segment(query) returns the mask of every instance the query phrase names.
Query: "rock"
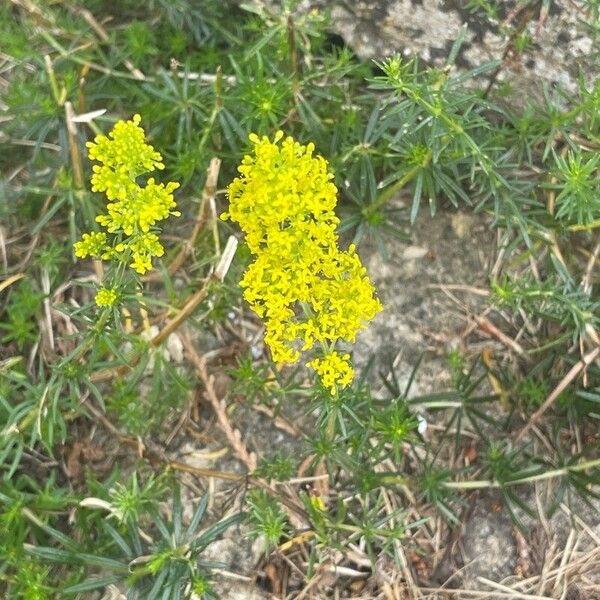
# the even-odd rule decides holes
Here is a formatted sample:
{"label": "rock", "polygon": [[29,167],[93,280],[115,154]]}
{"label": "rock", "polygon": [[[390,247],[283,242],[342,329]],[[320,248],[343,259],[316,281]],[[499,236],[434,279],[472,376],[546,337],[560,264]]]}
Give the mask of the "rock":
{"label": "rock", "polygon": [[222,600],[266,600],[269,596],[257,588],[255,581],[257,565],[263,553],[263,541],[259,539],[254,540],[250,537],[247,526],[240,526],[227,531],[224,538],[216,541],[205,549],[202,556],[203,561],[225,563],[228,574],[221,574],[216,577],[214,587],[218,598]]}
{"label": "rock", "polygon": [[217,589],[218,597],[221,600],[269,600],[273,597],[266,592],[260,591],[252,584],[248,584],[241,582],[231,582],[225,586],[219,585]]}
{"label": "rock", "polygon": [[[460,543],[464,549],[464,568],[461,574],[461,587],[468,589],[481,589],[481,584],[476,577],[482,576],[495,582],[499,582],[515,573],[517,554],[513,533],[514,525],[501,503],[501,500],[492,501],[491,498],[482,497],[478,500],[473,514],[465,526],[464,535]],[[495,505],[502,507],[501,510],[494,510]]]}
{"label": "rock", "polygon": [[111,584],[105,589],[104,594],[100,600],[126,600],[126,596],[121,592],[117,586]]}
{"label": "rock", "polygon": [[428,251],[427,247],[417,246],[412,246],[412,245],[405,248],[402,254],[403,259],[408,260],[417,260],[422,258],[427,255]]}
{"label": "rock", "polygon": [[451,222],[452,228],[455,234],[460,240],[464,240],[470,237],[473,226],[475,222],[472,213],[459,212],[451,214]]}
{"label": "rock", "polygon": [[[517,92],[510,101],[522,105],[532,94],[541,99],[541,83],[552,85],[559,84],[570,93],[577,91],[580,71],[589,82],[598,75],[598,60],[590,27],[586,27],[587,10],[584,2],[571,0],[552,0],[545,15],[542,2],[516,2],[509,0],[498,0],[489,4],[496,8],[497,15],[492,17],[482,10],[470,10],[464,0],[302,0],[295,10],[304,14],[317,8],[331,13],[331,30],[337,34],[362,58],[379,59],[397,53],[406,57],[417,56],[433,66],[444,66],[449,53],[463,26],[465,30],[464,42],[455,62],[458,69],[472,69],[495,59],[504,63],[497,80],[505,83],[505,87]],[[260,0],[264,4],[275,6],[274,11],[281,10],[279,2]],[[485,77],[493,75],[491,70]],[[484,78],[482,87],[488,82]],[[519,35],[518,43],[513,41]]]}

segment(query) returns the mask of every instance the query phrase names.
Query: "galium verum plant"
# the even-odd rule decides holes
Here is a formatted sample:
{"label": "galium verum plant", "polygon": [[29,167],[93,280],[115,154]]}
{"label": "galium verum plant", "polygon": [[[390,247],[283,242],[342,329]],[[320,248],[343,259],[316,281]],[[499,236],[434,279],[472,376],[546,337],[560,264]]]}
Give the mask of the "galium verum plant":
{"label": "galium verum plant", "polygon": [[245,233],[248,246],[255,258],[241,281],[245,298],[256,313],[264,320],[266,327],[265,339],[275,361],[292,363],[298,361],[302,353],[317,347],[316,355],[308,364],[319,376],[323,385],[335,396],[338,387],[346,387],[354,377],[349,355],[335,348],[339,342],[354,342],[358,331],[383,308],[352,244],[346,252],[339,249],[336,229],[339,221],[334,212],[337,199],[337,190],[325,159],[314,154],[314,144],[301,145],[291,137],[284,138],[283,131],[278,131],[272,141],[266,136],[249,135],[253,146],[253,155],[246,155],[238,169],[241,175],[228,186],[230,210],[222,216],[237,221]]}
{"label": "galium verum plant", "polygon": [[[137,114],[130,120],[117,122],[108,136],[98,135],[93,142],[88,142],[89,158],[100,163],[93,166],[92,191],[105,193],[108,200],[107,213],[97,216],[96,220],[106,231],[84,233],[81,240],[74,244],[75,255],[80,258],[92,257],[127,264],[140,275],[152,268],[152,258],[163,256],[164,250],[154,225],[172,215],[179,216],[172,192],[180,186],[177,182],[157,183],[152,176],[145,185],[140,185],[136,180],[144,174],[164,169],[161,155],[150,145],[146,143],[144,130],[140,127],[141,117]],[[96,294],[96,303],[100,306],[111,306],[117,301],[118,291],[113,287],[103,287]]]}

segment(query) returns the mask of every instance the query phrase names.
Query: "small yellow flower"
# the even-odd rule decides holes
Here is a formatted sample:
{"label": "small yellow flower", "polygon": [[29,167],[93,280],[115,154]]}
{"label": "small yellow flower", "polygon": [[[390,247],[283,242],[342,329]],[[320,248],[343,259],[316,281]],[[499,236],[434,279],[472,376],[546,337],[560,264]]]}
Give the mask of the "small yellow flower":
{"label": "small yellow flower", "polygon": [[[106,168],[121,172],[126,173],[129,179],[134,179],[141,174],[164,168],[161,155],[150,145],[145,142],[145,132],[139,125],[141,121],[140,115],[136,113],[130,121],[118,121],[108,136],[98,135],[93,142],[88,142],[89,158],[99,162]],[[101,184],[99,189],[92,191],[103,191],[107,190]],[[96,174],[92,178],[92,184],[95,185]],[[96,168],[94,172],[99,173],[101,168]]]}
{"label": "small yellow flower", "polygon": [[[245,298],[255,312],[266,322],[265,340],[276,362],[296,362],[302,352],[316,347],[332,347],[339,341],[354,342],[358,331],[382,309],[354,246],[345,251],[339,250],[336,230],[339,220],[334,212],[337,199],[337,190],[325,159],[314,155],[314,144],[302,145],[279,131],[272,142],[265,136],[249,135],[255,151],[245,157],[238,169],[240,175],[228,187],[230,209],[221,218],[236,220],[245,233],[247,245],[256,258],[248,268],[241,282]],[[349,357],[333,352],[308,364],[316,370],[325,386],[335,395],[337,386],[343,387],[352,381],[352,369],[348,362]]]}
{"label": "small yellow flower", "polygon": [[317,358],[307,364],[312,367],[319,376],[324,387],[330,390],[331,395],[335,395],[337,386],[343,388],[350,384],[353,378],[353,370],[349,362],[350,358],[349,354],[340,355],[338,352],[332,352],[321,358]]}
{"label": "small yellow flower", "polygon": [[96,305],[99,307],[110,307],[114,305],[117,300],[118,295],[116,289],[106,288],[100,288],[97,293],[95,299]]}
{"label": "small yellow flower", "polygon": [[172,210],[176,205],[172,193],[180,185],[175,182],[169,182],[166,186],[162,184],[156,184],[154,179],[150,178],[144,188],[140,187],[136,184],[130,186],[127,196],[123,199],[107,204],[108,214],[99,216],[95,219],[111,233],[122,230],[127,236],[131,236],[137,231],[147,233],[156,222],[166,219],[171,215],[180,216],[180,212]]}
{"label": "small yellow flower", "polygon": [[[98,162],[93,168],[92,191],[104,192],[108,200],[106,214],[99,215],[96,220],[107,232],[84,233],[81,240],[74,245],[76,257],[85,258],[89,256],[106,260],[124,260],[125,254],[131,257],[130,267],[142,275],[152,268],[152,258],[163,256],[164,250],[157,234],[152,229],[160,222],[171,216],[180,216],[172,194],[179,186],[177,182],[158,183],[150,177],[145,185],[139,185],[136,180],[140,175],[164,168],[161,155],[150,145],[146,143],[144,130],[139,126],[142,117],[135,114],[131,120],[117,122],[108,136],[98,135],[93,142],[88,142],[89,158]],[[107,233],[115,236],[108,240]]]}
{"label": "small yellow flower", "polygon": [[322,496],[317,493],[311,493],[309,496],[309,501],[313,508],[320,512],[324,513],[327,512],[327,506]]}
{"label": "small yellow flower", "polygon": [[107,235],[103,232],[94,232],[90,233],[85,233],[82,235],[82,239],[74,244],[74,251],[76,256],[83,259],[89,256],[97,258],[101,256],[106,250],[108,246],[107,243]]}

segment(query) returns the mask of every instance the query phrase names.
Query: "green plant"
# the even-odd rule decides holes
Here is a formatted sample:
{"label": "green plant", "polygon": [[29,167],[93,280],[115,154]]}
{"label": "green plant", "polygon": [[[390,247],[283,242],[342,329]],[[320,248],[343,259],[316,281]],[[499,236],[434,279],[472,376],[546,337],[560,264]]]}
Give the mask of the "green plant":
{"label": "green plant", "polygon": [[43,294],[35,290],[30,280],[23,280],[15,285],[11,293],[6,310],[6,319],[0,326],[2,334],[2,342],[6,344],[14,343],[21,352],[27,345],[32,343],[37,339],[36,320],[40,312]]}
{"label": "green plant", "polygon": [[[218,597],[214,565],[204,563],[206,547],[227,529],[235,541],[244,536],[232,526],[245,517],[271,557],[283,552],[305,586],[331,564],[350,569],[358,579],[394,563],[401,572],[410,549],[423,554],[413,533],[435,527],[436,540],[459,522],[479,490],[496,492],[519,527],[526,528],[538,509],[550,516],[563,502],[596,497],[600,476],[597,431],[600,388],[598,315],[600,82],[581,75],[577,92],[542,86],[524,105],[511,103],[518,85],[497,82],[506,61],[489,61],[467,71],[456,68],[464,29],[441,69],[395,56],[375,64],[360,60],[328,34],[326,13],[301,13],[293,1],[278,9],[261,4],[153,0],[145,4],[101,0],[46,3],[36,0],[0,5],[0,32],[3,42],[2,110],[0,219],[0,596],[38,600],[80,595],[115,583],[132,598]],[[483,352],[468,342],[448,355],[449,389],[416,395],[412,385],[426,357],[420,358],[406,380],[407,366],[372,365],[349,376],[350,351],[336,340],[353,340],[355,326],[378,310],[357,255],[375,249],[392,260],[426,205],[432,214],[458,208],[486,213],[500,243],[491,270],[485,317],[476,320],[495,340]],[[513,27],[497,1],[473,0],[466,7],[500,26],[511,50],[528,55],[533,40],[526,20],[545,15],[551,2],[529,3]],[[244,194],[238,164],[251,176],[255,151],[273,153],[238,217],[250,236],[233,257],[235,225],[218,219],[227,182],[234,205]],[[292,355],[309,347],[333,360],[315,366],[326,387],[308,380],[302,366],[279,365],[262,345],[261,324],[247,313],[243,293],[255,309],[270,309],[269,345]],[[262,432],[248,431],[258,415],[296,440],[261,453]],[[221,457],[224,436],[234,450],[224,461],[199,468],[181,461],[192,444]],[[268,255],[267,267],[288,284],[263,290],[256,266],[239,286],[254,254]],[[580,13],[587,35],[598,38],[598,1],[588,0]],[[218,500],[231,491],[235,501],[245,498],[246,515],[230,513]],[[276,131],[288,131],[297,156],[286,163]],[[551,483],[551,501],[533,506],[532,489]],[[281,203],[267,189],[269,176],[287,190]],[[249,468],[247,475],[228,468],[234,454]],[[321,292],[285,295],[308,281]],[[208,479],[236,486],[216,494]],[[88,178],[109,200],[87,189]],[[157,168],[161,175],[166,185],[149,178]]]}
{"label": "green plant", "polygon": [[[172,519],[165,520],[153,510],[153,525],[159,536],[156,542],[147,543],[148,537],[140,535],[137,511],[125,510],[123,490],[117,491],[113,496],[113,504],[105,505],[91,499],[85,499],[81,504],[88,508],[93,508],[95,504],[102,508],[108,508],[126,524],[125,528],[116,528],[104,520],[101,521],[101,530],[112,542],[112,548],[119,558],[88,554],[70,540],[51,528],[47,528],[49,535],[62,543],[65,547],[26,546],[26,551],[40,560],[54,562],[75,567],[99,567],[112,574],[86,579],[82,582],[60,588],[61,593],[72,595],[104,587],[110,583],[127,581],[130,598],[158,598],[167,594],[173,598],[188,598],[192,592],[203,598],[213,598],[208,581],[209,570],[220,565],[201,561],[201,552],[223,532],[239,520],[240,515],[233,515],[205,529],[198,529],[206,510],[207,496],[200,501],[187,527],[183,524],[180,491],[176,488],[173,496]],[[149,489],[138,490],[136,485],[125,504],[130,507],[132,499],[140,508]]]}

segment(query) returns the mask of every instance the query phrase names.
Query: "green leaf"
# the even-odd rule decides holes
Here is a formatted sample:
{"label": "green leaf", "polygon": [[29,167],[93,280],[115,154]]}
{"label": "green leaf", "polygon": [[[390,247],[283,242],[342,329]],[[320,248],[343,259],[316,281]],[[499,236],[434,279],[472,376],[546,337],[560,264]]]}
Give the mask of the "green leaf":
{"label": "green leaf", "polygon": [[77,584],[66,587],[61,590],[61,593],[68,594],[73,594],[85,592],[105,587],[109,585],[118,583],[123,580],[124,576],[116,575],[110,575],[112,576],[107,576],[89,579]]}
{"label": "green leaf", "polygon": [[423,184],[423,174],[421,171],[417,176],[414,188],[412,204],[411,208],[410,219],[411,223],[415,222],[419,209],[421,200]]}
{"label": "green leaf", "polygon": [[206,508],[208,504],[208,494],[205,494],[201,499],[195,512],[189,524],[187,531],[187,537],[191,538],[195,532],[205,512]]}
{"label": "green leaf", "polygon": [[243,519],[244,513],[238,513],[219,522],[210,528],[197,538],[192,544],[192,548],[195,550],[206,546],[217,538],[230,527],[235,524],[240,522]]}

